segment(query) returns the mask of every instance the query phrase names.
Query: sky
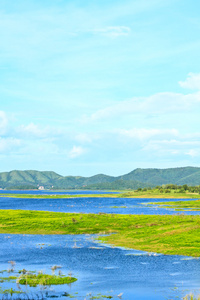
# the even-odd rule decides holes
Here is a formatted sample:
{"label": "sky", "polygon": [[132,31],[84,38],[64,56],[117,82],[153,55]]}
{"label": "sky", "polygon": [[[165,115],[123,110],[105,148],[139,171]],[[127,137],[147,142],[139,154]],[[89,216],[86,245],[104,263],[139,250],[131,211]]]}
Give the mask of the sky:
{"label": "sky", "polygon": [[200,166],[200,13],[200,1],[178,0],[61,0],[0,0],[0,172],[15,170],[29,170],[54,171],[62,175],[90,176],[101,173],[116,176],[130,172],[137,168],[165,168],[191,166]]}

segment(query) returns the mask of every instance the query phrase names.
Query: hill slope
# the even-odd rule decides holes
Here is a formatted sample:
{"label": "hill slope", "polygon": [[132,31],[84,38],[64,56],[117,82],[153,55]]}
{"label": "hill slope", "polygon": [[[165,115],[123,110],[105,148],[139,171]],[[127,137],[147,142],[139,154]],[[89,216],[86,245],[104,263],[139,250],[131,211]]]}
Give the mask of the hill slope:
{"label": "hill slope", "polygon": [[185,184],[190,185],[200,185],[200,168],[196,167],[184,167],[180,168],[156,169],[136,169],[129,173],[122,176],[114,177],[101,174],[89,177],[73,176],[63,176],[51,171],[35,171],[33,170],[4,172],[0,173],[0,188],[38,188],[38,186],[43,186],[46,188],[51,188],[53,187],[59,189],[136,189],[140,187],[142,188],[146,187],[172,183],[173,184],[181,185]]}
{"label": "hill slope", "polygon": [[200,183],[200,168],[196,167],[181,167],[183,168],[179,168],[157,169],[137,169],[125,175],[124,175],[120,177],[124,180],[136,180],[140,182],[147,183],[151,185],[159,185],[171,183],[180,185],[184,184],[193,185],[199,185]]}

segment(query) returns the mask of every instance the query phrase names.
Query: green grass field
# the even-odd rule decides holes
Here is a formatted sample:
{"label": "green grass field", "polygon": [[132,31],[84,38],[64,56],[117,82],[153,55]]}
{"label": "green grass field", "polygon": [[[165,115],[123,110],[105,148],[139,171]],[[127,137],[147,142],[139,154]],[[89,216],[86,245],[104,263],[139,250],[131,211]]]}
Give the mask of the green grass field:
{"label": "green grass field", "polygon": [[188,192],[177,192],[173,190],[169,190],[171,191],[167,193],[161,193],[159,190],[155,189],[151,189],[153,190],[141,191],[136,191],[138,190],[132,191],[128,191],[120,194],[118,197],[131,198],[158,198],[169,199],[173,198],[178,199],[198,199],[200,198],[200,194],[196,193]]}
{"label": "green grass field", "polygon": [[107,236],[99,237],[100,240],[109,244],[116,246],[120,246],[152,252],[167,254],[176,254],[200,257],[200,216],[172,215],[174,216],[164,215],[130,215],[108,214],[98,214],[64,213],[37,211],[9,210],[0,210],[0,233],[27,234],[105,234],[116,233]]}

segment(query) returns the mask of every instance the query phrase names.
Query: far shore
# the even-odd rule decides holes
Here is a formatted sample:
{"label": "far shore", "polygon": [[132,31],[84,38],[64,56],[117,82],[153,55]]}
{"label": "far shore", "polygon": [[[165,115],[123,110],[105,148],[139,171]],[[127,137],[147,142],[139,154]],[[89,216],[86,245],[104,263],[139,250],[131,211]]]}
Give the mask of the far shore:
{"label": "far shore", "polygon": [[0,193],[0,198],[2,197],[15,198],[25,198],[46,199],[54,199],[67,198],[65,199],[74,198],[132,198],[159,199],[200,199],[200,194],[198,193],[194,193],[188,192],[182,193],[171,191],[167,193],[159,193],[156,189],[156,192],[153,188],[152,190],[144,191],[139,191],[135,190],[131,191],[130,190],[126,191],[118,190],[120,191],[114,190],[116,191],[110,191],[107,194],[104,190],[102,194],[78,194],[74,195],[66,194],[21,194],[19,189],[19,193]]}

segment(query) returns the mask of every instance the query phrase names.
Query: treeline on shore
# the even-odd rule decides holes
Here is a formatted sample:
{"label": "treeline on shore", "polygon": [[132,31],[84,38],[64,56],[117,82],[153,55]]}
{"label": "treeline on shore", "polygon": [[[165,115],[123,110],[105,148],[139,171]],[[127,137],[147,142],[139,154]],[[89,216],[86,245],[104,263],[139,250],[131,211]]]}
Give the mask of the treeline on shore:
{"label": "treeline on shore", "polygon": [[200,185],[198,186],[189,186],[186,184],[182,185],[170,184],[165,184],[167,185],[157,186],[154,188],[149,187],[147,188],[139,188],[134,192],[140,192],[155,191],[161,193],[172,193],[170,192],[177,193],[185,193],[187,192],[192,193],[196,193],[200,194]]}

